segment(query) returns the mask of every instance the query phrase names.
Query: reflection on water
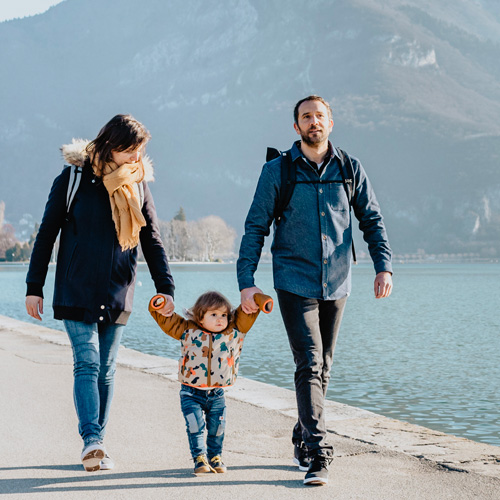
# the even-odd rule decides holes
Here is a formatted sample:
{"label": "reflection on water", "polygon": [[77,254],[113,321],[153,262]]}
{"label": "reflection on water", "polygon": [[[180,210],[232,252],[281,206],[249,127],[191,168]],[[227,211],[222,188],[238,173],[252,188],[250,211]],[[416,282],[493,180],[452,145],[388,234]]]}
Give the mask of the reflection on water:
{"label": "reflection on water", "polygon": [[[328,398],[445,432],[500,446],[499,425],[500,335],[499,302],[500,264],[466,264],[460,265],[398,266],[395,272],[395,289],[390,299],[376,300],[372,297],[373,270],[367,265],[356,266],[353,271],[353,292],[348,301],[335,354]],[[245,340],[240,371],[242,376],[293,389],[293,362],[276,299],[275,308],[271,315],[261,315]],[[179,354],[179,343],[163,334],[150,317],[147,308],[148,299],[155,293],[147,268],[140,268],[138,279],[142,285],[136,288],[135,308],[123,339],[123,345],[148,353],[177,358]],[[178,313],[191,306],[199,294],[209,289],[217,289],[226,295],[236,307],[239,301],[234,265],[173,265],[172,269],[176,283],[176,305]],[[30,321],[24,313],[24,283],[26,267],[0,267],[0,314]],[[257,285],[275,298],[269,265],[262,265],[257,275]],[[61,323],[51,319],[52,309],[47,306],[43,325],[62,329]],[[51,291],[47,285],[45,302],[50,305]],[[52,286],[53,270],[46,281]]]}

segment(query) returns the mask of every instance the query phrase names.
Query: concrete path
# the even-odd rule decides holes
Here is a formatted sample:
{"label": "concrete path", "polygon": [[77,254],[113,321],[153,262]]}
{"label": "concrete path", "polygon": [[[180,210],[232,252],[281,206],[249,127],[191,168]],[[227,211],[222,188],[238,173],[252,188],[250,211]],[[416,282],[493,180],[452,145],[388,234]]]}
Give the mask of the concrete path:
{"label": "concrete path", "polygon": [[274,499],[377,499],[432,500],[500,499],[500,448],[473,442],[390,419],[368,412],[332,402],[328,406],[328,425],[336,455],[330,473],[330,484],[325,487],[303,487],[303,474],[291,464],[292,447],[290,438],[295,412],[294,392],[241,378],[228,393],[228,426],[223,457],[229,469],[226,474],[194,476],[179,401],[175,361],[121,348],[114,401],[106,441],[107,448],[117,463],[115,470],[86,473],[79,462],[81,446],[72,399],[72,356],[65,333],[0,316],[0,499],[129,499]]}

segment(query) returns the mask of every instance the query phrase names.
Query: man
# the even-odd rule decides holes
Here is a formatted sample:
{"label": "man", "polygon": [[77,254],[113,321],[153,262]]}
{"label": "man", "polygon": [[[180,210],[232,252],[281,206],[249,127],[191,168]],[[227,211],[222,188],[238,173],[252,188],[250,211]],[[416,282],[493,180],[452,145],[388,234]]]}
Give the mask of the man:
{"label": "man", "polygon": [[[281,312],[296,366],[295,379],[298,419],[293,431],[294,461],[306,474],[303,484],[320,485],[328,483],[328,468],[333,456],[333,448],[327,441],[324,407],[334,349],[345,305],[351,286],[351,255],[352,233],[347,180],[354,176],[351,204],[362,231],[375,267],[374,293],[376,298],[388,297],[392,289],[391,251],[377,200],[370,183],[359,161],[340,152],[327,140],[334,126],[329,104],[321,97],[313,95],[299,101],[294,110],[294,128],[300,138],[287,153],[296,169],[296,181],[291,200],[274,227],[274,236],[272,245],[274,286],[277,292]],[[264,241],[276,216],[281,182],[281,163],[284,157],[279,157],[264,165],[246,221],[237,265],[241,302],[244,312],[251,313],[259,310],[252,297],[261,290],[255,286],[254,278]]]}

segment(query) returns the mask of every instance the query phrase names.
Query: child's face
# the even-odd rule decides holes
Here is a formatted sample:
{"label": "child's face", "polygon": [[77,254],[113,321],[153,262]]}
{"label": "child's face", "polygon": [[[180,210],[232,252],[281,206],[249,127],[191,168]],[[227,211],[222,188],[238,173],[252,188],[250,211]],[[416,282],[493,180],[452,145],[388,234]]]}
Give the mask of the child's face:
{"label": "child's face", "polygon": [[226,329],[228,325],[228,314],[227,310],[218,309],[214,309],[206,312],[201,322],[200,322],[203,329],[216,333],[220,332]]}

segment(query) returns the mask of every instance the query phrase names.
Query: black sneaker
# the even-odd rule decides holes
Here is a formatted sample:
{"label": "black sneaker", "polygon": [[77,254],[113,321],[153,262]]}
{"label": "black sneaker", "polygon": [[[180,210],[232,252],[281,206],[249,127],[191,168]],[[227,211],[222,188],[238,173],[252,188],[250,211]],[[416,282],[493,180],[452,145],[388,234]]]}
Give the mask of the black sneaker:
{"label": "black sneaker", "polygon": [[306,446],[302,443],[300,444],[294,444],[294,456],[293,463],[298,466],[300,471],[308,471],[310,464],[311,460],[308,456]]}
{"label": "black sneaker", "polygon": [[304,485],[326,485],[328,482],[328,465],[331,463],[332,459],[328,457],[320,456],[315,456],[312,460],[308,471],[304,479]]}

